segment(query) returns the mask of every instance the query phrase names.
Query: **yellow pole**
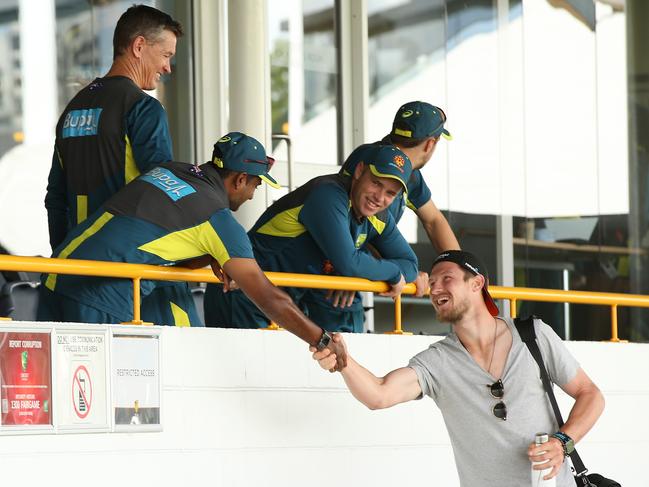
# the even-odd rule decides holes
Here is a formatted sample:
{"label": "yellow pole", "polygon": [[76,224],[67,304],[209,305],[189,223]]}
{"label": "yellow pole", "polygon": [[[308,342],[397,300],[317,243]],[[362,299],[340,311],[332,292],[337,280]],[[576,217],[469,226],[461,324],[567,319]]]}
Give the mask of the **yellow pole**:
{"label": "yellow pole", "polygon": [[153,325],[149,322],[145,322],[141,320],[140,312],[141,308],[140,284],[141,278],[139,277],[133,277],[133,320],[129,322],[124,322],[120,324],[139,325]]}
{"label": "yellow pole", "polygon": [[409,332],[404,332],[402,328],[401,295],[399,294],[394,298],[395,314],[395,327],[393,331],[385,333],[387,334],[410,335],[413,333]]}
{"label": "yellow pole", "polygon": [[517,316],[517,302],[516,298],[512,298],[511,300],[510,298],[510,314],[511,318],[516,318]]}
{"label": "yellow pole", "polygon": [[617,308],[617,304],[611,305],[611,340],[609,341],[615,342],[619,342],[618,331]]}

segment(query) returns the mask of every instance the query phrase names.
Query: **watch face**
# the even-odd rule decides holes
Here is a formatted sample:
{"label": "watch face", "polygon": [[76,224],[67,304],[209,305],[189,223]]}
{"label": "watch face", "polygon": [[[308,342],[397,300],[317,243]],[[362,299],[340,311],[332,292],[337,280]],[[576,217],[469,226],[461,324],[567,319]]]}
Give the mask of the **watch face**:
{"label": "watch face", "polygon": [[569,454],[573,452],[575,448],[574,445],[574,440],[570,439],[569,441],[565,443],[565,450],[566,454]]}
{"label": "watch face", "polygon": [[323,331],[323,333],[316,347],[319,351],[327,347],[330,342],[331,338],[331,336],[325,331]]}

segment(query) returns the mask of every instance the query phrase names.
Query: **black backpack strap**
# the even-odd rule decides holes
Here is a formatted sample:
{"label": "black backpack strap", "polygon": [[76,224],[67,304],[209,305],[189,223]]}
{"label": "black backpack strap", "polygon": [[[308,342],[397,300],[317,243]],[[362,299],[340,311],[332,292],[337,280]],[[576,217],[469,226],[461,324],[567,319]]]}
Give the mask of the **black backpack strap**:
{"label": "black backpack strap", "polygon": [[[547,395],[549,399],[558,424],[560,429],[564,424],[563,419],[553,391],[551,382],[548,374],[536,339],[536,335],[534,327],[535,316],[533,315],[523,319],[515,318],[514,323],[522,340],[526,345],[532,356],[539,366],[542,382]],[[580,476],[585,474],[587,471],[576,450],[569,454],[576,472],[576,476]]]}

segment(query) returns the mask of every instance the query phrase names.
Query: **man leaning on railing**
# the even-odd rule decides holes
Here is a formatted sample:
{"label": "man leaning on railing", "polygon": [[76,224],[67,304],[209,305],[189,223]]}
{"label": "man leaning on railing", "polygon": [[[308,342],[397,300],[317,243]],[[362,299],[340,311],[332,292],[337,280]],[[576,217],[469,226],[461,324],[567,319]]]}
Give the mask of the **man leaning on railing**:
{"label": "man leaning on railing", "polygon": [[[316,177],[271,205],[258,220],[249,233],[256,259],[264,271],[361,277],[376,281],[386,281],[392,288],[383,295],[395,296],[401,292],[406,282],[414,281],[417,276],[417,258],[397,227],[395,220],[387,208],[406,187],[412,168],[409,158],[395,146],[367,146],[361,155],[362,161],[356,167],[353,175],[335,174]],[[363,307],[356,292],[337,293],[314,289],[289,288],[287,291],[312,320],[325,329],[331,331],[360,332],[363,328]],[[267,327],[270,316],[266,316],[243,293],[236,291],[224,292],[221,286],[208,284],[204,302],[206,325],[246,328]],[[367,250],[372,245],[377,257]]]}
{"label": "man leaning on railing", "polygon": [[[344,350],[332,341],[330,336],[301,313],[287,294],[270,283],[256,262],[247,235],[232,213],[253,196],[256,189],[263,180],[272,185],[278,185],[268,172],[274,161],[268,157],[261,143],[243,133],[231,132],[216,142],[212,160],[199,166],[177,162],[155,167],[122,189],[85,221],[76,227],[55,250],[53,257],[162,265],[211,263],[214,270],[226,283],[231,277],[259,308],[280,325],[321,350],[328,347],[339,353],[339,366],[345,363]],[[133,288],[130,281],[123,279],[46,274],[41,285],[38,315],[38,320],[95,323],[118,323],[133,320]],[[155,287],[151,281],[142,281],[141,294],[145,296]]]}

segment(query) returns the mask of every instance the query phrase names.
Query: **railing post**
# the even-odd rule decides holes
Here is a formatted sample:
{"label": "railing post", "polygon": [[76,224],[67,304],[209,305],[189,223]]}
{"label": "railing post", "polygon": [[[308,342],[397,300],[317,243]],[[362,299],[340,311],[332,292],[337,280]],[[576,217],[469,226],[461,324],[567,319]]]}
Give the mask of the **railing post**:
{"label": "railing post", "polygon": [[123,322],[120,324],[139,325],[152,325],[152,323],[141,321],[141,306],[140,285],[141,277],[133,277],[133,320],[129,322]]}
{"label": "railing post", "polygon": [[516,318],[517,316],[517,300],[516,298],[512,298],[511,300],[510,298],[510,314],[511,318]]}
{"label": "railing post", "polygon": [[265,330],[277,331],[284,330],[283,328],[282,328],[273,321],[270,321],[268,326],[260,329]]}
{"label": "railing post", "polygon": [[617,309],[618,305],[614,303],[611,307],[611,340],[609,341],[616,342],[620,342],[618,335],[618,330]]}
{"label": "railing post", "polygon": [[402,328],[401,299],[401,295],[399,294],[394,298],[395,312],[395,326],[393,331],[385,333],[388,334],[411,335],[413,334],[410,332],[404,332]]}

